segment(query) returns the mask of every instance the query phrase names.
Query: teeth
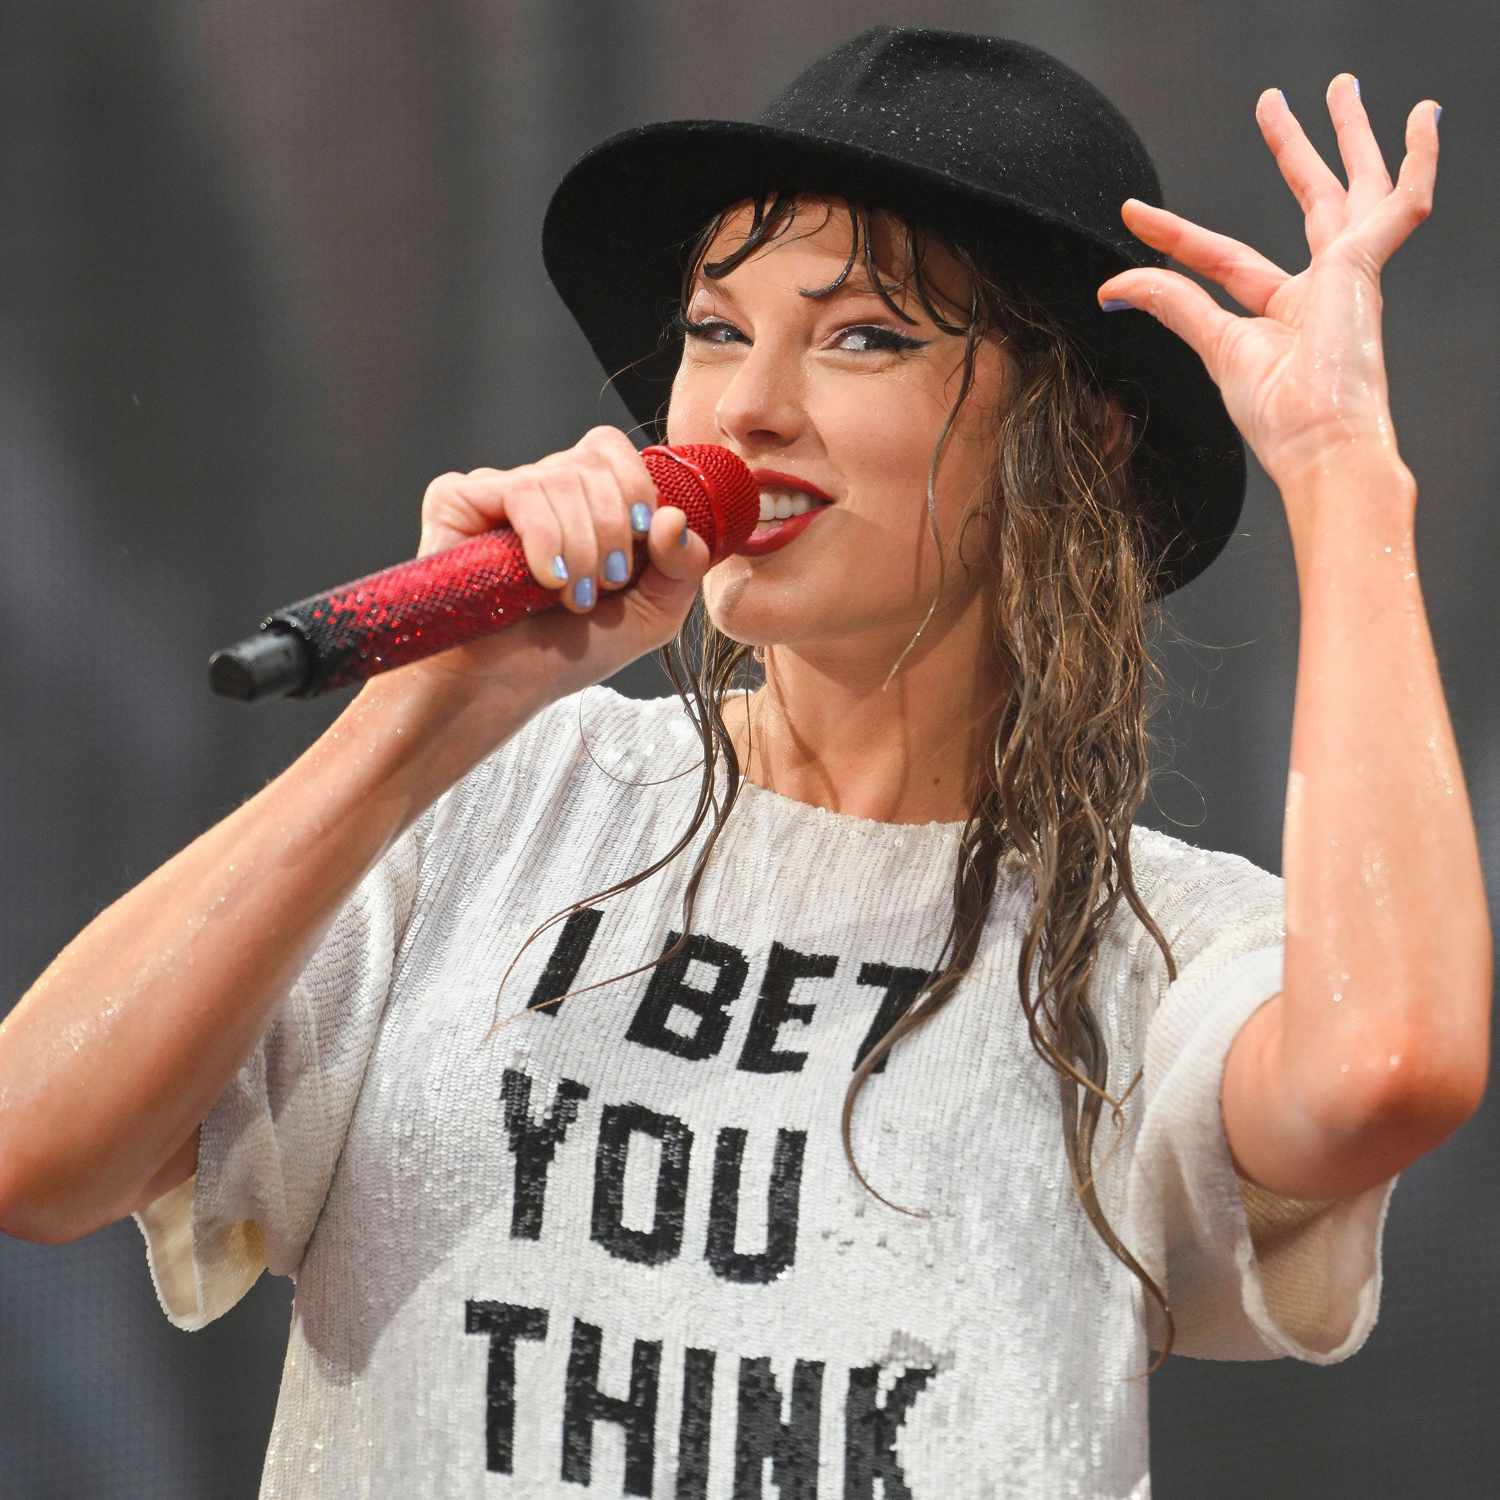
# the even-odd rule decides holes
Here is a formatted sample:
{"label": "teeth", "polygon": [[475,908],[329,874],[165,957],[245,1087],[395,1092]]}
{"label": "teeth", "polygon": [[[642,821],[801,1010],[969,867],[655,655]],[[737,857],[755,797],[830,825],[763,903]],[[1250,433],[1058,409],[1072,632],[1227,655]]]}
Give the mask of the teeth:
{"label": "teeth", "polygon": [[760,493],[760,522],[778,520],[805,513],[823,502],[816,501],[804,493],[781,490],[763,489]]}

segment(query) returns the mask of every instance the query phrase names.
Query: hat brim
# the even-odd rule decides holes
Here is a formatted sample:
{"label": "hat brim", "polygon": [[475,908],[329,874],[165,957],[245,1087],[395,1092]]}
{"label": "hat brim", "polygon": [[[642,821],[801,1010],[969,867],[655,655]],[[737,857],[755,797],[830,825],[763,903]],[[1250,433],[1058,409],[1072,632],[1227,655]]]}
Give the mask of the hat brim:
{"label": "hat brim", "polygon": [[1070,332],[1101,383],[1126,395],[1143,424],[1138,467],[1172,513],[1157,537],[1164,559],[1159,595],[1174,591],[1203,571],[1226,546],[1242,511],[1246,469],[1243,442],[1201,360],[1183,341],[1150,316],[1100,312],[1094,290],[1107,277],[1135,266],[1164,264],[1164,259],[1123,232],[1112,244],[1068,221],[1043,217],[1001,194],[864,148],[753,123],[687,120],[642,126],[613,136],[583,156],[565,175],[551,198],[543,223],[543,259],[548,274],[635,420],[658,441],[680,355],[680,341],[667,330],[678,301],[686,254],[705,225],[727,205],[779,187],[831,194],[896,210],[940,233],[964,239],[1003,280],[1007,254],[1027,268],[1028,282]]}

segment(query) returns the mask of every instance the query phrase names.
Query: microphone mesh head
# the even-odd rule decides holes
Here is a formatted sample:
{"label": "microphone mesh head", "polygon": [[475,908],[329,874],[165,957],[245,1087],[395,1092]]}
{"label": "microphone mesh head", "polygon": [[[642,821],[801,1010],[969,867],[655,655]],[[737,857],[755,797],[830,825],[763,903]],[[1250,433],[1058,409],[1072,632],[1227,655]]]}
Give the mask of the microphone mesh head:
{"label": "microphone mesh head", "polygon": [[690,528],[705,539],[714,564],[738,550],[747,541],[759,518],[759,489],[748,468],[738,456],[721,446],[702,444],[655,445],[642,450],[642,455],[662,503],[683,509]]}

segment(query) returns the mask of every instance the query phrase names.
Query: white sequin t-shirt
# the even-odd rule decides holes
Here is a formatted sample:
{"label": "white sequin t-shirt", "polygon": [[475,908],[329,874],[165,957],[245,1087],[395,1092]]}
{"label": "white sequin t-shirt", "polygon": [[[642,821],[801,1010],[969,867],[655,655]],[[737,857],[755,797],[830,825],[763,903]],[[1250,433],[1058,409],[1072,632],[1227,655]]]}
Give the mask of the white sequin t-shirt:
{"label": "white sequin t-shirt", "polygon": [[[1023,866],[1004,865],[977,963],[944,1010],[884,1058],[856,1102],[852,1147],[872,1187],[925,1219],[893,1211],[859,1185],[843,1153],[839,1120],[850,1073],[936,964],[947,929],[959,824],[894,825],[843,816],[746,785],[705,872],[685,949],[677,958],[516,1021],[487,1042],[502,973],[537,923],[657,861],[684,832],[697,799],[699,744],[676,697],[635,701],[599,685],[546,708],[435,803],[360,883],[203,1127],[197,1175],[137,1215],[162,1308],[177,1327],[193,1331],[232,1308],[264,1269],[295,1278],[294,1317],[260,1496],[419,1499],[653,1496],[660,1500],[1127,1500],[1149,1496],[1147,1366],[1158,1310],[1085,1219],[1067,1173],[1057,1080],[1029,1043],[1016,974],[1032,891]],[[1298,1205],[1239,1183],[1218,1108],[1223,1062],[1237,1030],[1282,985],[1283,882],[1250,862],[1137,827],[1131,840],[1137,889],[1176,952],[1178,980],[1123,899],[1109,921],[1091,988],[1117,1095],[1144,1065],[1119,1137],[1104,1112],[1095,1149],[1101,1200],[1120,1236],[1168,1292],[1183,1356],[1337,1362],[1358,1350],[1378,1316],[1381,1238],[1392,1182],[1325,1206]],[[679,858],[637,886],[554,925],[524,953],[505,987],[500,1014],[646,965],[679,938],[684,886],[709,822]]]}

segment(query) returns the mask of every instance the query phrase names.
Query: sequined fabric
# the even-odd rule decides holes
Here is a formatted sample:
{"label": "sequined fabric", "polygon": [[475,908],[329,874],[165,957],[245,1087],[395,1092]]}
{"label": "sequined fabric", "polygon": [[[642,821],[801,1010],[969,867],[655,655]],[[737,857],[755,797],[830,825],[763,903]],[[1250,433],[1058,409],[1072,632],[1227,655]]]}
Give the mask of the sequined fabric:
{"label": "sequined fabric", "polygon": [[[136,1216],[163,1311],[191,1331],[230,1310],[264,1269],[296,1278],[294,1313],[261,1497],[657,1497],[661,1500],[1052,1500],[1148,1500],[1147,1387],[1151,1305],[1082,1215],[1068,1178],[1055,1077],[1030,1048],[1015,983],[1030,884],[1019,864],[1004,868],[979,962],[947,1009],[884,1060],[861,1095],[852,1124],[856,1161],[880,1194],[927,1217],[896,1213],[862,1189],[843,1155],[838,1121],[851,1070],[912,994],[943,944],[959,825],[879,825],[745,787],[705,876],[684,955],[516,1021],[487,1042],[500,976],[539,921],[659,859],[690,820],[699,750],[676,697],[639,703],[600,685],[548,707],[427,811],[354,892],[251,1057],[204,1122],[198,1175]],[[1104,1120],[1096,1153],[1101,1196],[1118,1232],[1170,1290],[1180,1354],[1338,1361],[1360,1348],[1379,1312],[1381,1239],[1392,1183],[1331,1205],[1253,1204],[1269,1254],[1262,1260],[1223,1133],[1217,1090],[1234,1032],[1281,984],[1282,882],[1247,861],[1137,828],[1131,844],[1140,894],[1177,951],[1178,981],[1124,902],[1111,920],[1092,991],[1121,1089],[1144,1063],[1121,1139]],[[524,953],[500,998],[500,1014],[640,966],[676,942],[693,848],[642,885],[556,924]]]}

